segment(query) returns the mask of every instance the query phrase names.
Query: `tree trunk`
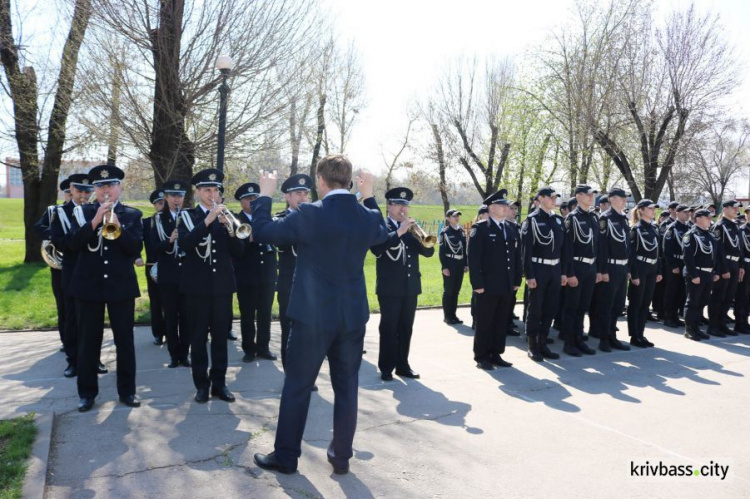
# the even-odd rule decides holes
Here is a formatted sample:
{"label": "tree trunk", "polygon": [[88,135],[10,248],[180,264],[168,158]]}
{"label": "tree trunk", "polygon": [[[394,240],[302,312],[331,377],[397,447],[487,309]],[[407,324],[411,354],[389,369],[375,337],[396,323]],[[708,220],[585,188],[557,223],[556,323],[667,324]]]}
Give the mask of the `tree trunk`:
{"label": "tree trunk", "polygon": [[114,71],[112,85],[112,103],[111,116],[109,124],[110,128],[108,139],[107,165],[115,165],[117,160],[119,136],[119,128],[118,128],[120,109],[121,80],[122,76],[121,60],[114,61]]}
{"label": "tree trunk", "polygon": [[312,201],[316,201],[318,197],[316,185],[316,173],[317,163],[319,158],[321,145],[323,140],[323,136],[326,127],[325,122],[325,116],[326,94],[321,94],[320,97],[317,113],[317,125],[316,138],[313,149],[313,154],[310,167],[310,176],[312,180],[311,196]]}
{"label": "tree trunk", "polygon": [[[178,179],[187,182],[192,178],[195,159],[194,145],[187,135],[185,129],[186,107],[179,74],[180,52],[184,7],[184,0],[162,0],[159,16],[159,28],[152,30],[151,37],[155,74],[155,82],[152,141],[149,156],[155,175],[155,185],[158,189],[168,179]],[[192,190],[187,190],[185,204],[190,205],[192,198]]]}
{"label": "tree trunk", "polygon": [[290,117],[289,124],[290,130],[291,152],[290,177],[296,175],[298,171],[298,165],[300,144],[297,140],[297,129],[296,114],[297,110],[296,101],[296,97],[292,97],[290,104]]}
{"label": "tree trunk", "polygon": [[438,187],[440,192],[444,210],[445,213],[450,207],[450,205],[448,197],[446,177],[446,165],[442,139],[439,132],[438,126],[435,124],[431,124],[431,128],[434,140],[435,140],[436,156],[438,162],[439,172],[439,178]]}

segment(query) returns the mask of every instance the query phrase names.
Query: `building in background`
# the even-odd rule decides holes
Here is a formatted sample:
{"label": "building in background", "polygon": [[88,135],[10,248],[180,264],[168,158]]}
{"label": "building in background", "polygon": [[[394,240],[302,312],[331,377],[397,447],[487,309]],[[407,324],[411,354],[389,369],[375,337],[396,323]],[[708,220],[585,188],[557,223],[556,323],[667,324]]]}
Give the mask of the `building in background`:
{"label": "building in background", "polygon": [[[24,198],[24,189],[21,169],[19,160],[15,158],[5,158],[5,163],[0,170],[0,197],[7,198]],[[60,171],[57,184],[63,179],[74,173],[82,173],[87,172],[93,167],[107,162],[104,160],[66,160],[61,163]],[[64,199],[63,193],[58,193],[58,199]]]}

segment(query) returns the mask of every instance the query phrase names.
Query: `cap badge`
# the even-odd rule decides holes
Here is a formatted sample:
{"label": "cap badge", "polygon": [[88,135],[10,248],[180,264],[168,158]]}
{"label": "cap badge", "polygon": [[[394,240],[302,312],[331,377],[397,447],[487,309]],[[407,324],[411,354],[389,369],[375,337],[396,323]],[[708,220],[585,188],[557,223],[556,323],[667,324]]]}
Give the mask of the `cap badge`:
{"label": "cap badge", "polygon": [[82,184],[87,185],[89,182],[89,180],[87,179],[83,179],[82,182]]}
{"label": "cap badge", "polygon": [[298,182],[300,186],[301,185],[305,185],[305,180],[304,178],[300,178]]}
{"label": "cap badge", "polygon": [[108,178],[109,176],[109,174],[108,170],[105,169],[100,172],[100,177],[104,179]]}
{"label": "cap badge", "polygon": [[177,190],[180,190],[181,189],[181,185],[179,184],[175,184],[174,188]]}
{"label": "cap badge", "polygon": [[210,175],[209,173],[208,179],[211,181],[215,181],[217,179],[217,175],[213,173],[211,173]]}
{"label": "cap badge", "polygon": [[405,191],[402,191],[400,194],[400,196],[401,198],[405,198],[407,194]]}
{"label": "cap badge", "polygon": [[249,186],[248,188],[248,192],[251,193],[255,192],[254,191],[254,190],[253,186]]}

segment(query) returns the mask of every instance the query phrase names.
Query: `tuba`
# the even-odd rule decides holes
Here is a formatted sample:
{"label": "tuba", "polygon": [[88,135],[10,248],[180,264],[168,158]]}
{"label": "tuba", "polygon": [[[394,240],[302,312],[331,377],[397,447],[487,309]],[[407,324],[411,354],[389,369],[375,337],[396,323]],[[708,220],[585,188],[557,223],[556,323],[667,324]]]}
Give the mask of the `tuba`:
{"label": "tuba", "polygon": [[[103,220],[103,225],[101,231],[102,237],[109,240],[114,240],[121,236],[121,227],[114,223],[114,218],[113,207],[111,207],[109,211],[110,211],[110,218],[107,222],[107,217],[105,213]],[[107,194],[105,197],[105,202],[109,202],[109,197]]]}
{"label": "tuba", "polygon": [[49,240],[43,240],[41,247],[41,254],[43,259],[48,266],[52,268],[58,270],[62,270],[62,265],[63,255],[61,251],[57,250],[54,244]]}
{"label": "tuba", "polygon": [[415,222],[408,230],[420,243],[424,248],[432,248],[436,245],[437,241],[437,237],[433,235],[428,234]]}

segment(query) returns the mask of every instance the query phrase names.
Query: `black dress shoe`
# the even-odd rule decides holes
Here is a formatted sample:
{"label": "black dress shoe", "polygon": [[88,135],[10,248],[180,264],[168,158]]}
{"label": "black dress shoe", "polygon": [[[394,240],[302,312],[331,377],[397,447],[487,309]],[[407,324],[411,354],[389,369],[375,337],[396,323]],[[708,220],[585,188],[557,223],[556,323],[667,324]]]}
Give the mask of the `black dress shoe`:
{"label": "black dress shoe", "polygon": [[495,370],[495,368],[492,363],[488,360],[483,360],[478,362],[477,361],[476,367],[487,371],[491,371]]}
{"label": "black dress shoe", "polygon": [[685,324],[678,320],[672,319],[667,319],[663,323],[665,327],[674,328],[679,328],[685,326],[683,325]]}
{"label": "black dress shoe", "polygon": [[60,345],[62,346],[60,347],[59,352],[65,352],[65,347],[64,345]]}
{"label": "black dress shoe", "polygon": [[502,359],[500,355],[494,355],[489,358],[491,359],[490,360],[491,364],[504,368],[511,367],[512,365],[513,364]]}
{"label": "black dress shoe", "polygon": [[587,355],[595,355],[596,351],[588,346],[583,340],[581,340],[576,343],[576,346],[581,353]]}
{"label": "black dress shoe", "polygon": [[153,341],[153,344],[157,346],[160,346],[164,344],[164,342],[163,338],[159,337],[155,337]]}
{"label": "black dress shoe", "polygon": [[463,324],[463,321],[456,317],[453,318],[455,324]]}
{"label": "black dress shoe", "polygon": [[616,338],[610,338],[610,344],[611,348],[623,351],[629,351],[631,347],[621,342]]}
{"label": "black dress shoe", "polygon": [[328,462],[332,465],[333,471],[335,474],[344,475],[342,474],[347,474],[349,471],[349,466],[348,462],[344,467],[337,466],[329,456],[328,458]]}
{"label": "black dress shoe", "polygon": [[255,358],[255,354],[245,354],[242,359],[243,362],[245,363],[249,363],[253,362]]}
{"label": "black dress shoe", "polygon": [[201,388],[197,390],[195,397],[195,401],[198,403],[205,403],[208,401],[209,397],[209,390],[206,388]]}
{"label": "black dress shoe", "polygon": [[186,367],[190,368],[192,365],[190,360],[189,357],[185,357],[179,361],[182,366]]}
{"label": "black dress shoe", "polygon": [[415,379],[419,379],[420,375],[409,368],[409,369],[405,370],[401,370],[397,369],[396,374],[401,377]]}
{"label": "black dress shoe", "polygon": [[697,329],[696,332],[699,337],[704,340],[710,339],[710,336],[706,333],[699,329]]}
{"label": "black dress shoe", "polygon": [[552,338],[547,337],[545,343],[548,344],[552,344],[554,343],[554,339]]}
{"label": "black dress shoe", "polygon": [[687,331],[684,333],[684,337],[694,341],[701,341],[701,337],[694,332],[692,331]]}
{"label": "black dress shoe", "polygon": [[238,338],[234,333],[230,331],[228,334],[228,340],[233,341],[237,341],[238,339]]}
{"label": "black dress shoe", "polygon": [[655,344],[651,342],[644,336],[645,337],[641,337],[642,342],[648,347],[654,347],[655,345]]}
{"label": "black dress shoe", "polygon": [[577,345],[571,342],[566,342],[563,348],[563,352],[568,355],[575,357],[581,357],[582,355],[581,351],[578,349]]}
{"label": "black dress shoe", "polygon": [[127,406],[132,408],[136,408],[141,406],[141,402],[134,396],[136,395],[130,395],[128,396],[120,396],[119,398],[120,402]]}
{"label": "black dress shoe", "polygon": [[544,358],[541,354],[535,350],[530,349],[527,353],[528,357],[532,360],[536,362],[541,362],[545,359]]}
{"label": "black dress shoe", "polygon": [[168,364],[167,365],[168,368],[177,368],[179,365],[179,361],[176,359],[172,358]]}
{"label": "black dress shoe", "polygon": [[390,373],[381,373],[381,380],[386,381],[393,381],[393,375]]}
{"label": "black dress shoe", "polygon": [[458,323],[454,320],[455,319],[450,318],[445,318],[444,317],[443,322],[449,325],[454,325]]}
{"label": "black dress shoe", "polygon": [[95,400],[94,396],[90,398],[81,398],[78,405],[78,411],[81,412],[87,412],[93,407]]}
{"label": "black dress shoe", "polygon": [[312,389],[310,390],[313,392],[318,392],[319,390],[318,386],[317,385],[313,385]]}
{"label": "black dress shoe", "polygon": [[296,469],[284,467],[277,459],[274,452],[272,452],[268,454],[264,454],[256,453],[254,456],[254,461],[260,468],[273,471],[277,471],[284,474],[292,474],[296,472]]}
{"label": "black dress shoe", "polygon": [[102,374],[100,375],[106,374],[109,372],[105,365],[99,361],[97,369],[97,374]]}
{"label": "black dress shoe", "polygon": [[230,392],[226,386],[219,388],[212,388],[211,393],[212,397],[219,398],[219,399],[230,403],[236,401],[235,396]]}
{"label": "black dress shoe", "polygon": [[77,375],[77,371],[75,367],[70,364],[69,364],[63,373],[64,377],[68,378],[72,378],[76,376]]}
{"label": "black dress shoe", "polygon": [[508,328],[507,332],[507,336],[513,336],[518,337],[520,336],[520,332],[518,328],[514,326],[515,327]]}
{"label": "black dress shoe", "polygon": [[271,360],[273,360],[271,361],[277,360],[277,356],[274,355],[270,352],[264,352],[256,354],[258,355],[256,356],[264,359]]}
{"label": "black dress shoe", "polygon": [[722,338],[726,337],[726,335],[718,328],[713,327],[709,326],[707,333],[708,335],[717,337]]}
{"label": "black dress shoe", "polygon": [[556,360],[560,358],[560,355],[556,353],[552,352],[546,344],[542,344],[541,346],[540,344],[540,350],[543,357],[543,358],[548,359]]}
{"label": "black dress shoe", "polygon": [[658,321],[657,317],[650,313],[649,312],[646,316],[646,320],[649,322],[656,322]]}
{"label": "black dress shoe", "polygon": [[600,338],[600,341],[598,346],[599,350],[608,353],[612,351],[608,338]]}
{"label": "black dress shoe", "polygon": [[730,336],[738,336],[738,333],[735,331],[725,326],[722,329],[725,335]]}
{"label": "black dress shoe", "polygon": [[630,341],[630,345],[636,346],[640,348],[644,348],[648,347],[648,343],[646,345],[640,337],[632,337]]}

